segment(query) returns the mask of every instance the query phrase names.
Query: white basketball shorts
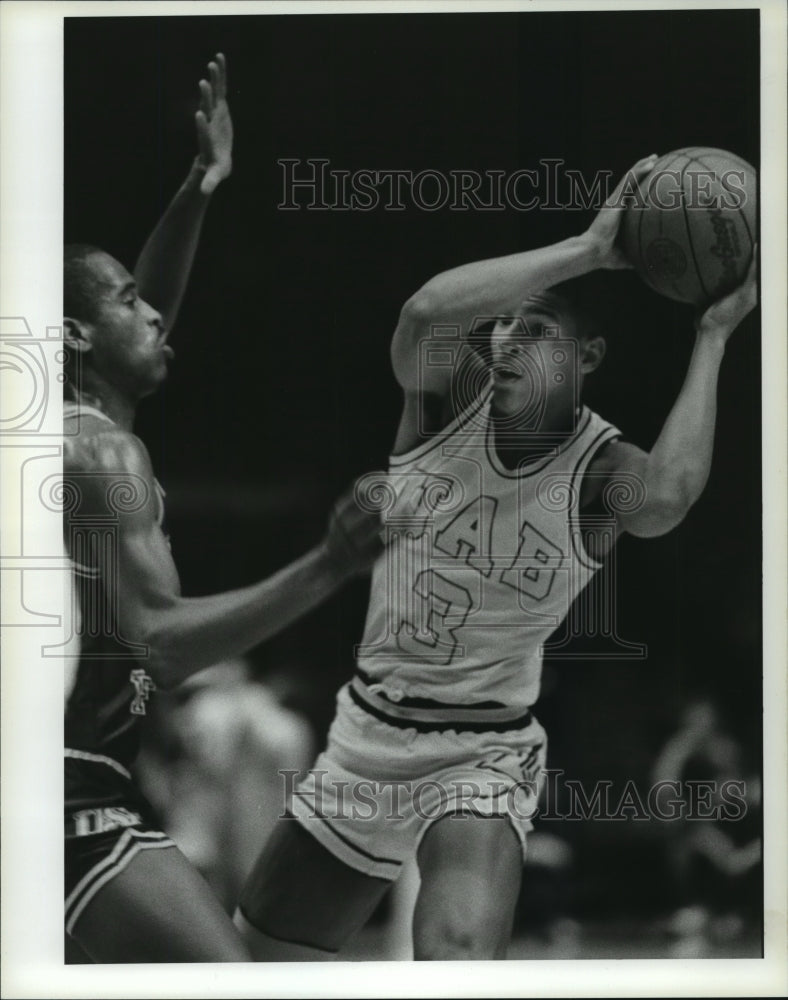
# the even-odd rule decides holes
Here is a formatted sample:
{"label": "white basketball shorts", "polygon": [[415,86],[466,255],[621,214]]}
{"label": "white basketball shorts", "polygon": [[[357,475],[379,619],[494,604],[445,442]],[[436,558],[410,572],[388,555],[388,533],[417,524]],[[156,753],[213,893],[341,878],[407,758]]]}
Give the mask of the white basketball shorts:
{"label": "white basketball shorts", "polygon": [[526,833],[531,830],[546,765],[546,732],[528,710],[500,711],[462,707],[453,712],[447,705],[437,709],[391,704],[356,678],[339,691],[336,712],[326,747],[304,779],[295,784],[288,798],[288,812],[341,861],[366,874],[389,880],[396,879],[404,861],[413,856],[430,824],[448,816],[447,822],[467,822],[471,816],[503,816],[509,819],[525,853]]}

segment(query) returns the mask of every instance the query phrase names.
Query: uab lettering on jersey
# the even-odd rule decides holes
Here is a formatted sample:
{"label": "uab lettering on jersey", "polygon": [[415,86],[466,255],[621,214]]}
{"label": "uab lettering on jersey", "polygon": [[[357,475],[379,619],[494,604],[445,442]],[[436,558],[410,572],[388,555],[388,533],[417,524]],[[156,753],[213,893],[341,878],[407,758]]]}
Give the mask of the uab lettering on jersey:
{"label": "uab lettering on jersey", "polygon": [[460,499],[468,492],[450,475],[433,477],[426,473],[409,504],[405,497],[404,510],[410,515],[389,520],[391,570],[389,577],[392,628],[399,654],[445,665],[466,654],[458,632],[465,624],[497,627],[501,614],[515,612],[519,626],[556,627],[561,618],[551,610],[543,614],[538,607],[550,595],[558,571],[570,571],[563,549],[549,539],[526,519],[513,539],[518,551],[496,551],[493,536],[500,499],[483,493],[449,515],[434,507],[425,510],[424,498],[439,484]]}
{"label": "uab lettering on jersey", "polygon": [[156,688],[155,684],[143,668],[135,668],[130,672],[129,679],[135,690],[135,695],[130,705],[130,713],[137,715],[146,715],[146,704],[150,697],[150,695]]}

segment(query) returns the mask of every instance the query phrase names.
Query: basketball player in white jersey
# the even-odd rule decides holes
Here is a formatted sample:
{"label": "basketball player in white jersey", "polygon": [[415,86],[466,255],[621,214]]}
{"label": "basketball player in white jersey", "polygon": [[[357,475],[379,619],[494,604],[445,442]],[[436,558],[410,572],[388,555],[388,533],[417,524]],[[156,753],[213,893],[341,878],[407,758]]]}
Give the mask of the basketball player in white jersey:
{"label": "basketball player in white jersey", "polygon": [[183,598],[164,527],[163,493],[154,477],[147,451],[132,429],[138,402],[163,384],[172,352],[167,339],[186,285],[209,196],[231,170],[232,126],[227,106],[224,57],[210,64],[210,81],[201,81],[201,107],[196,116],[200,155],[147,244],[132,276],[119,262],[93,246],[66,247],[64,274],[64,327],[70,355],[64,415],[64,526],[81,613],[79,664],[67,694],[65,725],[65,876],[67,933],[94,962],[244,961],[250,957],[241,938],[207,884],[168,837],[131,776],[147,704],[157,687],[171,688],[203,668],[245,652],[307,612],[370,562],[380,549],[378,518],[358,509],[351,495],[337,504],[325,539],[295,562],[259,583],[231,592],[196,598]]}
{"label": "basketball player in white jersey", "polygon": [[[408,857],[416,856],[422,879],[412,926],[416,959],[504,958],[520,886],[524,851],[545,762],[546,734],[530,710],[539,695],[542,645],[566,616],[571,602],[592,577],[619,533],[658,536],[678,525],[706,485],[712,453],[717,377],[727,338],[756,302],[754,264],[744,285],[702,314],[685,383],[650,453],[622,441],[618,430],[580,402],[583,379],[601,363],[606,344],[575,295],[579,277],[594,270],[629,266],[615,244],[628,176],[583,235],[541,249],[462,266],[432,278],[403,307],[392,343],[393,368],[405,397],[387,482],[377,487],[391,543],[375,565],[368,616],[355,677],[340,690],[328,742],[308,779],[289,791],[288,813],[265,848],[242,895],[235,919],[258,960],[330,959],[366,920]],[[483,364],[466,341],[478,318],[497,317],[491,335],[491,363]],[[653,167],[654,156],[637,163],[632,172],[638,180]],[[628,503],[610,504],[611,495],[628,493]]]}

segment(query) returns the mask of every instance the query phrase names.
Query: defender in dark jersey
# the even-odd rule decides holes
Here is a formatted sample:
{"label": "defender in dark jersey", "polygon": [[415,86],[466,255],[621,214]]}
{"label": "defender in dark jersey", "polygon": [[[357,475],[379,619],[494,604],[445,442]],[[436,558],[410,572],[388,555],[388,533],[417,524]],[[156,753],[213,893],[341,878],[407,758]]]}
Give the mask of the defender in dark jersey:
{"label": "defender in dark jersey", "polygon": [[137,403],[163,383],[172,351],[166,342],[184,292],[209,195],[231,171],[232,125],[227,105],[224,58],[220,54],[210,65],[210,81],[200,81],[201,105],[196,117],[200,156],[145,247],[133,275],[101,249],[81,245],[66,248],[64,272],[64,324],[69,353],[64,424],[64,528],[78,598],[80,658],[67,695],[65,735],[66,930],[95,962],[243,961],[249,957],[245,945],[208,886],[166,836],[130,776],[148,701],[157,687],[172,687],[204,667],[247,651],[318,604],[350,576],[369,565],[380,547],[378,517],[360,511],[350,495],[336,503],[324,541],[291,565],[255,585],[219,595],[190,599],[183,598],[164,529],[163,497],[146,450],[132,430]]}
{"label": "defender in dark jersey", "polygon": [[[416,959],[504,958],[519,890],[525,841],[544,766],[545,733],[529,711],[539,694],[541,647],[621,532],[658,537],[680,523],[707,483],[713,448],[717,378],[727,339],[756,302],[755,261],[744,284],[698,317],[696,343],[684,384],[649,454],[622,440],[618,431],[579,403],[583,378],[601,363],[606,343],[576,303],[577,279],[595,269],[629,266],[616,244],[626,177],[585,233],[552,246],[469,264],[435,276],[405,304],[394,334],[390,354],[405,401],[390,464],[389,545],[373,571],[370,605],[357,675],[340,692],[327,746],[309,777],[293,788],[290,821],[280,821],[245,887],[235,919],[259,960],[325,959],[333,956],[368,917],[408,858],[416,858],[422,878],[412,925]],[[493,318],[489,365],[474,355],[467,340],[479,317]],[[634,482],[642,502],[605,508],[600,502],[611,491],[631,491]],[[458,340],[430,341],[432,327],[461,331]],[[455,348],[454,362],[424,364],[427,345],[444,358]],[[644,177],[655,164],[652,156],[633,166],[634,177]],[[511,790],[527,792],[522,807]]]}

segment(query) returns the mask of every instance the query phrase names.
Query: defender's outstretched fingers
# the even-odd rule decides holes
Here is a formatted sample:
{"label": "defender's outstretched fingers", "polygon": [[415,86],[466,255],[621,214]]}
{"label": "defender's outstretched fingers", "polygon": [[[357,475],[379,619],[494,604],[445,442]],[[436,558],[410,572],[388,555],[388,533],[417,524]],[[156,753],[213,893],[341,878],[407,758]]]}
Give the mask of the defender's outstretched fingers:
{"label": "defender's outstretched fingers", "polygon": [[214,102],[213,89],[208,81],[201,79],[199,82],[200,98],[200,108],[209,120],[214,109]]}
{"label": "defender's outstretched fingers", "polygon": [[210,61],[208,66],[210,81],[214,103],[220,98],[219,87],[219,69],[217,63],[214,61]]}
{"label": "defender's outstretched fingers", "polygon": [[225,99],[227,94],[227,77],[226,60],[223,53],[217,53],[216,58],[216,62],[218,70],[217,79],[217,86],[216,95],[218,99]]}

